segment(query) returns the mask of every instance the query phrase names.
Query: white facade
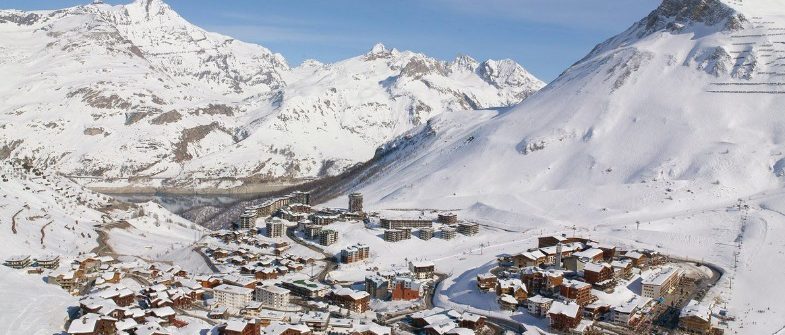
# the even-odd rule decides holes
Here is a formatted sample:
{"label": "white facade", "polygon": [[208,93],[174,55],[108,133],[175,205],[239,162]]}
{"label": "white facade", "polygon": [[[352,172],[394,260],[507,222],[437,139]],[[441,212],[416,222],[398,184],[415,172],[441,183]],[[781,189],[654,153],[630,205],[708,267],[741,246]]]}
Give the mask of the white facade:
{"label": "white facade", "polygon": [[266,223],[266,235],[271,238],[277,238],[283,236],[286,228],[283,222],[279,219],[275,218],[275,219],[270,221]]}
{"label": "white facade", "polygon": [[247,305],[252,301],[253,289],[242,287],[223,284],[214,288],[214,303],[216,306],[220,306],[237,309],[237,310],[241,309]]}
{"label": "white facade", "polygon": [[680,272],[678,269],[671,267],[664,268],[658,273],[642,281],[642,296],[653,299],[659,299],[669,290],[677,285],[680,278]]}
{"label": "white facade", "polygon": [[284,307],[289,305],[290,290],[275,286],[271,285],[269,286],[257,287],[255,293],[255,300],[262,303],[263,305],[275,308],[279,308]]}
{"label": "white facade", "polygon": [[529,313],[538,317],[546,317],[549,310],[553,302],[553,299],[537,295],[529,298],[525,301],[525,305]]}

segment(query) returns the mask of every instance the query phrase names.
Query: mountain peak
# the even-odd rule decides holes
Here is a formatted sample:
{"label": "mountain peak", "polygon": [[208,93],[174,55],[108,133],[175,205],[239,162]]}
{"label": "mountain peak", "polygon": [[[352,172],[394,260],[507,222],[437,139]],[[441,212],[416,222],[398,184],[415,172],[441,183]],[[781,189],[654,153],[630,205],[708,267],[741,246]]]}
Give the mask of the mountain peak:
{"label": "mountain peak", "polygon": [[479,64],[475,59],[467,55],[460,54],[450,64],[451,69],[464,69],[472,71],[476,69]]}
{"label": "mountain peak", "polygon": [[371,54],[378,54],[387,53],[388,51],[386,47],[383,43],[376,43],[372,48],[370,51]]}
{"label": "mountain peak", "polygon": [[743,14],[740,13],[726,4],[721,0],[663,0],[662,4],[645,18],[642,22],[647,33],[664,29],[676,25],[687,25],[697,23],[713,26],[722,25],[722,30],[737,30],[742,28],[743,23],[747,21]]}
{"label": "mountain peak", "polygon": [[384,58],[395,55],[399,52],[395,49],[388,49],[384,44],[380,43],[376,43],[369,52],[365,54],[365,60],[372,60],[380,58]]}
{"label": "mountain peak", "polygon": [[134,0],[133,2],[126,6],[126,8],[131,8],[135,11],[141,10],[142,13],[144,13],[145,18],[149,19],[153,17],[171,14],[177,15],[171,8],[171,7],[162,0]]}

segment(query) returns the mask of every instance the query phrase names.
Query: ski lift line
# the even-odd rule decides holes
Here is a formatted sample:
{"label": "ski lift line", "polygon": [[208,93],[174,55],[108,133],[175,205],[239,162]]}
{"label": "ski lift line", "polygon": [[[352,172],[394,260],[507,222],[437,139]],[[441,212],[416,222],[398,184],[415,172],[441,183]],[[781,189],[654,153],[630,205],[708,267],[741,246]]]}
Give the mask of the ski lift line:
{"label": "ski lift line", "polygon": [[[785,91],[740,91],[720,90],[708,90],[705,92],[710,93],[719,93],[738,94],[785,94]],[[781,75],[785,76],[785,73],[781,74]]]}
{"label": "ski lift line", "polygon": [[[763,85],[778,86],[785,86],[785,82],[713,82],[709,84],[711,85],[722,86],[759,86]],[[784,57],[780,59],[785,59],[785,57]]]}

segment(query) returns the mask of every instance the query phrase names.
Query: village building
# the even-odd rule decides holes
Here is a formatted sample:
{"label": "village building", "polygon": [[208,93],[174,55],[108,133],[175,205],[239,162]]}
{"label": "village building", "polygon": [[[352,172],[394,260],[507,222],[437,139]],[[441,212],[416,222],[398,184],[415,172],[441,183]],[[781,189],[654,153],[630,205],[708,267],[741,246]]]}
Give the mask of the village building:
{"label": "village building", "polygon": [[247,210],[253,211],[257,217],[264,217],[272,215],[276,211],[286,206],[291,202],[291,198],[288,196],[282,197],[268,200],[264,202],[260,205],[248,207]]}
{"label": "village building", "polygon": [[612,315],[612,321],[619,324],[634,327],[643,319],[644,314],[648,313],[650,308],[649,304],[653,301],[652,299],[639,296],[634,296],[633,298],[613,308]]}
{"label": "village building", "polygon": [[584,319],[593,320],[598,320],[611,311],[610,305],[595,302],[587,305],[583,307],[583,313]]}
{"label": "village building", "polygon": [[119,319],[115,324],[116,330],[121,334],[128,334],[137,333],[139,327],[139,323],[135,320],[131,318],[125,319]]}
{"label": "village building", "polygon": [[321,312],[310,312],[301,316],[299,321],[310,329],[316,332],[324,332],[329,325],[330,321],[330,314]]}
{"label": "village building", "polygon": [[135,303],[135,293],[129,289],[122,286],[116,286],[104,290],[99,293],[100,298],[105,299],[111,299],[116,304],[121,307],[125,307]]}
{"label": "village building", "polygon": [[310,194],[309,192],[299,191],[293,191],[289,196],[290,200],[290,204],[312,205],[311,204]]}
{"label": "village building", "polygon": [[79,288],[85,282],[86,278],[82,270],[72,270],[57,275],[53,277],[48,277],[48,279],[52,281],[50,282],[58,285],[64,290],[70,293]]}
{"label": "village building", "polygon": [[51,255],[45,255],[37,258],[35,262],[39,267],[50,269],[55,269],[59,267],[60,261],[60,257],[61,256],[49,254]]}
{"label": "village building", "polygon": [[393,330],[389,327],[386,327],[373,323],[360,322],[350,319],[332,319],[325,335],[391,335]]}
{"label": "village building", "polygon": [[340,288],[332,291],[329,296],[329,300],[334,304],[346,309],[354,313],[363,313],[369,309],[370,298],[370,294],[364,291],[357,291],[347,288]]}
{"label": "village building", "polygon": [[376,299],[385,300],[389,296],[390,282],[389,280],[381,276],[377,275],[370,275],[365,278],[365,291],[370,294],[371,298]]}
{"label": "village building", "polygon": [[648,266],[658,266],[666,264],[668,261],[668,257],[660,252],[655,250],[648,249],[639,250],[637,251],[645,256]]}
{"label": "village building", "polygon": [[560,295],[569,300],[576,303],[581,306],[589,305],[595,298],[591,295],[592,285],[587,283],[574,280],[564,280],[559,289]]}
{"label": "village building", "polygon": [[435,271],[435,264],[430,261],[409,261],[409,270],[411,271],[413,278],[420,280],[430,280],[433,278]]}
{"label": "village building", "polygon": [[397,219],[381,218],[380,223],[381,227],[385,229],[399,229],[406,228],[410,229],[421,228],[425,228],[432,227],[433,223],[432,220],[416,219]]}
{"label": "village building", "polygon": [[407,240],[411,238],[411,229],[388,229],[384,231],[384,240],[388,242],[398,242],[403,240]]}
{"label": "village building", "polygon": [[322,227],[323,226],[312,224],[307,224],[303,227],[304,237],[309,240],[314,240],[318,238],[320,233],[321,233]]}
{"label": "village building", "polygon": [[323,246],[328,246],[333,244],[337,242],[338,238],[338,234],[337,231],[330,229],[325,229],[320,232],[319,237],[319,244]]}
{"label": "village building", "polygon": [[550,329],[558,331],[568,331],[576,327],[580,324],[582,317],[581,306],[574,303],[568,303],[566,304],[555,300],[548,311],[548,316],[550,320]]}
{"label": "village building", "polygon": [[681,277],[681,273],[677,268],[668,266],[663,268],[658,272],[642,280],[642,296],[647,298],[658,299],[668,293],[678,285]]}
{"label": "village building", "polygon": [[276,323],[272,323],[263,329],[263,334],[268,335],[308,335],[312,334],[312,330],[308,326],[304,324],[293,324],[274,322]]}
{"label": "village building", "polygon": [[277,217],[287,221],[294,222],[298,222],[303,220],[307,220],[310,215],[312,211],[310,206],[304,205],[290,205],[285,208],[281,209],[276,212]]}
{"label": "village building", "polygon": [[107,271],[101,273],[98,278],[97,277],[95,283],[96,285],[107,284],[116,284],[120,282],[120,281],[123,277],[122,273],[118,271]]}
{"label": "village building", "polygon": [[572,244],[558,244],[555,246],[544,247],[539,249],[542,253],[546,255],[546,264],[552,264],[558,267],[562,267],[562,264],[557,264],[557,254],[560,254],[560,257],[562,260],[567,258],[580,249],[580,245],[571,243]]}
{"label": "village building", "polygon": [[437,222],[444,224],[454,224],[458,223],[458,218],[457,214],[453,213],[442,213],[437,215]]}
{"label": "village building", "polygon": [[545,297],[539,295],[535,295],[535,296],[527,298],[524,304],[528,312],[532,315],[539,317],[544,317],[548,316],[548,312],[553,302],[553,299]]}
{"label": "village building", "polygon": [[278,218],[273,218],[266,222],[266,236],[272,238],[278,238],[284,236],[286,230],[286,226],[282,220]]}
{"label": "village building", "polygon": [[341,250],[340,257],[340,261],[347,264],[356,262],[361,261],[367,259],[370,255],[369,246],[361,243],[350,246]]}
{"label": "village building", "polygon": [[425,227],[427,228],[422,228],[418,230],[418,237],[422,240],[429,240],[433,238],[434,234],[434,229],[429,227]]}
{"label": "village building", "polygon": [[348,211],[350,212],[359,213],[363,212],[363,195],[360,193],[352,193],[348,195]]}
{"label": "village building", "polygon": [[290,291],[284,288],[272,285],[265,286],[256,287],[255,291],[254,300],[259,302],[266,306],[273,308],[278,309],[288,306],[290,297]]}
{"label": "village building", "polygon": [[277,279],[278,277],[278,273],[274,268],[270,267],[258,267],[253,270],[254,276],[255,279],[260,280],[270,280]]}
{"label": "village building", "polygon": [[529,267],[531,266],[536,267],[546,263],[547,261],[547,256],[542,252],[538,250],[534,250],[517,254],[512,256],[512,260],[515,266],[520,268]]}
{"label": "village building", "polygon": [[586,264],[591,262],[591,259],[584,257],[579,257],[575,255],[570,256],[566,257],[562,260],[563,267],[565,270],[572,271],[578,273],[583,272],[584,267]]}
{"label": "village building", "polygon": [[298,280],[294,281],[287,281],[280,284],[285,288],[291,291],[292,294],[306,298],[314,299],[321,298],[325,297],[329,290],[329,288],[319,283],[314,282],[305,280]]}
{"label": "village building", "polygon": [[481,330],[485,327],[486,318],[483,316],[474,313],[464,312],[459,319],[459,327],[474,330],[473,334]]}
{"label": "village building", "polygon": [[613,277],[614,272],[611,265],[603,262],[604,263],[589,263],[584,266],[583,271],[585,281],[590,284],[597,286],[604,286],[614,279],[614,275]]}
{"label": "village building", "polygon": [[454,239],[457,235],[457,229],[450,227],[443,227],[441,230],[441,238],[446,240],[450,240]]}
{"label": "village building", "polygon": [[240,215],[238,224],[238,228],[246,230],[251,229],[255,229],[256,227],[255,223],[257,216],[252,212],[245,212]]}
{"label": "village building", "polygon": [[260,302],[256,301],[252,301],[252,302],[244,307],[240,311],[240,316],[242,316],[248,318],[254,318],[258,316],[264,310],[263,306],[265,306]]}
{"label": "village building", "polygon": [[253,278],[242,276],[235,274],[229,274],[231,275],[226,275],[222,277],[222,283],[230,285],[243,287],[251,289],[255,289],[257,281]]}
{"label": "village building", "polygon": [[117,319],[106,316],[102,316],[95,314],[87,314],[78,319],[72,321],[69,326],[67,332],[70,335],[111,335],[115,334],[117,330],[116,325]]}
{"label": "village building", "polygon": [[337,213],[333,213],[332,211],[322,210],[318,212],[310,215],[308,218],[314,224],[318,225],[322,225],[322,226],[331,224],[337,222],[341,220],[341,215]]}
{"label": "village building", "polygon": [[[304,204],[295,203],[290,205],[285,208],[285,210],[286,210],[293,213],[298,213],[302,214],[307,213],[311,213],[315,210],[310,205]],[[296,221],[300,221],[298,220],[293,220]],[[303,220],[305,219],[301,219],[299,220]]]}
{"label": "village building", "polygon": [[462,234],[468,236],[470,236],[475,235],[479,233],[479,224],[477,223],[461,223],[457,225],[457,231]]}
{"label": "village building", "polygon": [[207,317],[210,319],[226,319],[229,315],[227,307],[220,306],[214,308],[207,313]]}
{"label": "village building", "polygon": [[584,250],[575,252],[572,256],[579,258],[584,258],[589,259],[589,262],[602,262],[604,259],[604,254],[603,250],[596,248],[591,248]]}
{"label": "village building", "polygon": [[396,277],[393,281],[392,285],[391,294],[391,300],[395,301],[400,300],[416,300],[420,298],[422,291],[422,285],[417,281],[411,278],[405,277]]}
{"label": "village building", "polygon": [[563,235],[561,236],[543,236],[538,238],[538,248],[542,248],[553,247],[559,244],[571,244],[573,243],[586,244],[594,241],[585,238],[577,237],[567,237]]}
{"label": "village building", "polygon": [[478,288],[482,290],[489,291],[495,289],[498,281],[497,277],[491,273],[487,273],[483,274],[478,274],[476,279]]}
{"label": "village building", "polygon": [[548,247],[555,246],[558,244],[563,244],[568,242],[567,238],[563,236],[559,236],[553,235],[555,236],[546,236],[538,237],[538,248],[543,248]]}
{"label": "village building", "polygon": [[592,243],[588,244],[593,248],[595,248],[599,249],[603,251],[603,260],[607,262],[611,261],[615,258],[617,249],[616,246],[596,243]]}
{"label": "village building", "polygon": [[514,297],[519,304],[523,302],[528,296],[528,291],[525,285],[521,281],[520,279],[514,278],[509,279],[498,279],[496,287],[496,294],[500,296],[503,295],[509,295]]}
{"label": "village building", "polygon": [[167,307],[153,308],[150,310],[151,314],[159,319],[159,323],[163,326],[171,325],[175,322],[176,314],[175,310],[169,306],[165,306]]}
{"label": "village building", "polygon": [[240,310],[251,302],[254,290],[250,288],[230,285],[223,284],[214,288],[213,287],[214,298],[216,306],[221,306],[233,309]]}
{"label": "village building", "polygon": [[412,326],[416,328],[423,328],[429,325],[440,323],[447,321],[451,319],[447,314],[446,316],[447,311],[444,309],[439,307],[435,307],[430,309],[420,311],[410,314],[411,322]]}
{"label": "village building", "polygon": [[621,256],[622,259],[629,259],[634,267],[642,268],[648,265],[647,263],[647,259],[649,259],[645,255],[636,251],[630,251]]}
{"label": "village building", "polygon": [[246,320],[238,319],[233,319],[228,321],[221,327],[219,327],[219,335],[260,335],[261,331],[259,326],[257,323]]}
{"label": "village building", "polygon": [[562,284],[564,280],[563,271],[552,269],[545,270],[534,266],[523,268],[520,272],[521,280],[527,288],[529,292],[534,293],[551,294],[559,291],[559,288]]}
{"label": "village building", "polygon": [[218,278],[213,276],[207,275],[203,275],[201,276],[197,276],[193,279],[203,287],[201,288],[213,288],[217,286],[221,285],[221,280]]}
{"label": "village building", "polygon": [[288,211],[289,212],[303,214],[309,213],[313,213],[314,209],[309,205],[297,203],[293,203],[278,211],[280,212],[284,210]]}
{"label": "village building", "polygon": [[277,242],[273,245],[274,249],[273,249],[275,256],[279,256],[283,255],[286,251],[290,249],[291,247],[288,242],[284,241],[280,242]]}
{"label": "village building", "polygon": [[632,273],[633,264],[631,260],[627,259],[621,260],[615,260],[611,262],[611,266],[613,267],[614,277],[619,278],[628,278]]}
{"label": "village building", "polygon": [[684,331],[695,334],[708,334],[712,329],[712,314],[709,307],[701,304],[695,300],[691,300],[681,311],[679,317],[679,321],[678,328]]}
{"label": "village building", "polygon": [[264,327],[268,326],[274,323],[278,323],[289,322],[291,319],[291,315],[285,312],[263,309],[254,317],[260,325]]}
{"label": "village building", "polygon": [[30,255],[16,255],[12,256],[5,260],[4,265],[16,269],[22,269],[27,267],[31,265],[31,259]]}
{"label": "village building", "polygon": [[89,253],[91,254],[84,255],[74,261],[74,265],[76,265],[78,270],[80,270],[85,274],[96,272],[100,269],[101,262],[95,254]]}
{"label": "village building", "polygon": [[511,295],[505,294],[503,294],[498,297],[498,302],[500,306],[501,309],[505,310],[516,311],[518,308],[519,302],[516,298]]}

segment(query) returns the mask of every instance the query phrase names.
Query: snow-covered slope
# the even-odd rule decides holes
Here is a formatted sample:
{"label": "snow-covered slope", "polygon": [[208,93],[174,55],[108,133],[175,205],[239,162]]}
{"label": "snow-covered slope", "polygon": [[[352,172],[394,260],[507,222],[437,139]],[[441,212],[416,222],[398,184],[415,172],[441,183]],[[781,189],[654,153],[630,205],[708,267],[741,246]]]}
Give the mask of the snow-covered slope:
{"label": "snow-covered slope", "polygon": [[152,203],[137,205],[120,203],[106,196],[92,192],[64,177],[25,166],[15,166],[4,161],[0,167],[0,258],[4,261],[15,255],[29,255],[33,260],[48,255],[60,256],[59,268],[50,270],[41,268],[42,274],[33,274],[0,265],[0,289],[4,293],[0,303],[0,334],[46,334],[61,333],[66,314],[72,306],[78,305],[78,299],[56,285],[47,282],[47,277],[70,270],[75,259],[87,253],[94,252],[123,261],[132,261],[137,258],[174,261],[185,270],[197,272],[208,271],[203,258],[193,251],[193,244],[201,235],[202,229]]}
{"label": "snow-covered slope", "polygon": [[[444,114],[385,145],[371,167],[380,173],[357,183],[351,190],[363,192],[370,210],[406,208],[452,210],[464,218],[522,227],[531,236],[552,233],[570,233],[712,262],[727,270],[723,280],[709,295],[739,319],[728,327],[741,333],[777,333],[784,324],[767,316],[785,314],[785,304],[766,293],[777,289],[778,281],[760,278],[781,277],[771,264],[785,260],[778,232],[785,222],[780,210],[785,162],[785,117],[781,114],[785,101],[783,82],[785,63],[785,1],[666,0],[651,15],[597,47],[548,86],[518,106],[469,118],[479,122],[467,122],[464,113]],[[449,280],[461,284],[479,264],[469,264]],[[749,216],[734,209],[739,200],[751,207]],[[506,253],[522,252],[528,245],[501,250]],[[339,205],[346,200],[342,196],[329,205]],[[450,296],[451,303],[461,303],[459,297]]]}
{"label": "snow-covered slope", "polygon": [[785,121],[781,114],[785,101],[782,79],[785,74],[785,4],[771,1],[768,5],[728,5],[716,0],[668,1],[648,17],[621,34],[596,47],[588,56],[564,72],[558,79],[518,106],[449,141],[436,140],[420,146],[424,157],[396,163],[402,171],[382,179],[372,187],[378,199],[439,198],[456,194],[518,194],[529,191],[543,191],[667,181],[689,181],[727,190],[727,195],[752,193],[781,185],[784,165]]}
{"label": "snow-covered slope", "polygon": [[107,196],[90,191],[66,178],[26,167],[15,166],[5,163],[0,166],[0,245],[0,260],[15,255],[30,255],[36,257],[51,254],[60,256],[66,261],[78,255],[96,250],[109,254],[160,259],[187,258],[191,250],[190,245],[201,236],[202,228],[167,211],[158,204],[150,203],[136,205],[117,202]]}
{"label": "snow-covered slope", "polygon": [[377,146],[442,112],[461,109],[509,106],[519,102],[544,85],[518,65],[510,60],[477,62],[466,56],[447,63],[417,53],[396,51],[377,44],[370,53],[335,64],[308,62],[292,70],[282,56],[258,46],[202,30],[186,21],[160,0],[139,0],[123,6],[97,4],[52,11],[23,12],[11,10],[0,11],[0,72],[4,73],[0,89],[0,159],[31,161],[38,166],[51,168],[89,183],[112,186],[233,187],[248,182],[292,181],[339,173],[352,164],[369,159]]}

